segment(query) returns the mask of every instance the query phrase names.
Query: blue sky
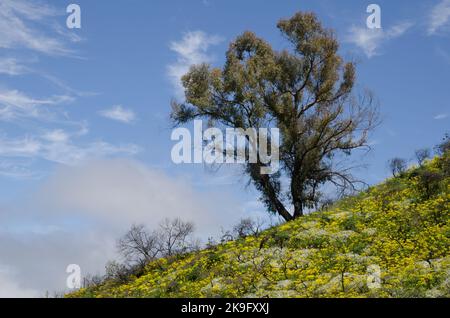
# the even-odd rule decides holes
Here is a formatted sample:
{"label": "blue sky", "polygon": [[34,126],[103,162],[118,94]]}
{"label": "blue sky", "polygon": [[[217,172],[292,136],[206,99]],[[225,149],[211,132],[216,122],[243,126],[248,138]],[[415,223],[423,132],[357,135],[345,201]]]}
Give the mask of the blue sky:
{"label": "blue sky", "polygon": [[[227,226],[242,216],[263,214],[262,207],[256,203],[256,194],[236,170],[224,169],[214,174],[200,165],[174,165],[169,157],[171,148],[170,99],[180,97],[179,76],[192,64],[206,62],[221,66],[229,42],[245,30],[252,30],[279,50],[288,46],[275,27],[278,19],[289,17],[299,10],[315,12],[326,27],[334,28],[341,43],[341,55],[358,63],[358,90],[371,89],[379,101],[383,122],[372,137],[373,152],[364,158],[369,167],[356,173],[368,182],[376,183],[387,177],[386,161],[393,156],[412,158],[415,149],[434,146],[448,130],[450,118],[449,90],[450,50],[450,1],[373,1],[381,7],[382,29],[374,32],[366,27],[368,1],[236,1],[203,0],[179,1],[72,1],[81,7],[81,29],[67,29],[66,24],[68,1],[0,0],[0,122],[0,236],[13,247],[17,243],[25,249],[41,249],[52,260],[56,279],[47,272],[48,262],[31,268],[24,265],[27,259],[5,247],[0,251],[0,280],[10,293],[30,295],[60,286],[64,276],[64,264],[71,262],[83,263],[86,270],[98,270],[113,253],[113,239],[133,222],[145,222],[153,225],[160,217],[181,214],[196,221],[203,236],[217,232],[223,222]],[[101,247],[74,238],[91,236],[108,246],[102,255],[86,254],[86,250]],[[54,242],[66,237],[74,250],[75,260],[61,251],[64,247]],[[44,280],[20,279],[24,271],[43,274]]]}

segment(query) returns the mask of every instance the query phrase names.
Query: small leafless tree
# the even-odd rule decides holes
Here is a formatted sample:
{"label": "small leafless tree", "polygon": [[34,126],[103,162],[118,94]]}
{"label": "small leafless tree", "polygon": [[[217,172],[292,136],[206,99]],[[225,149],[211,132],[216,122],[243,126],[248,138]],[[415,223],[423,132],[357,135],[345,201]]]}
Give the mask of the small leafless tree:
{"label": "small leafless tree", "polygon": [[119,252],[124,258],[127,263],[132,264],[139,264],[143,266],[150,261],[158,257],[161,252],[159,238],[157,233],[152,233],[147,230],[144,225],[133,225],[129,231],[117,242],[117,247]]}
{"label": "small leafless tree", "polygon": [[227,242],[232,241],[236,238],[235,237],[232,232],[233,231],[228,230],[224,230],[223,227],[221,230],[220,243],[222,243],[222,244]]}
{"label": "small leafless tree", "polygon": [[103,281],[103,277],[100,275],[93,275],[89,274],[84,277],[83,277],[81,286],[84,288],[92,287],[100,285]]}
{"label": "small leafless tree", "polygon": [[404,159],[396,157],[388,161],[388,165],[391,172],[394,177],[398,177],[399,176],[404,172],[406,171],[407,165],[407,161]]}
{"label": "small leafless tree", "polygon": [[160,224],[157,234],[159,245],[160,252],[165,256],[171,256],[179,254],[185,253],[195,248],[196,245],[192,238],[192,235],[194,231],[194,224],[190,222],[185,222],[178,218],[172,220],[168,219],[163,220]]}
{"label": "small leafless tree", "polygon": [[200,244],[193,238],[194,224],[190,222],[185,222],[178,218],[174,219],[164,219],[159,225],[158,229],[150,232],[144,225],[133,225],[129,231],[118,241],[117,246],[119,252],[125,260],[129,267],[144,266],[151,261],[161,257],[171,256],[188,252],[197,249]]}
{"label": "small leafless tree", "polygon": [[332,198],[328,197],[323,199],[319,202],[318,210],[319,210],[323,211],[328,209],[333,206],[334,203],[335,205],[336,200]]}
{"label": "small leafless tree", "polygon": [[423,148],[415,151],[415,157],[420,167],[421,166],[422,166],[425,161],[425,160],[430,158],[431,154],[430,150],[427,148]]}
{"label": "small leafless tree", "polygon": [[239,223],[234,226],[233,231],[235,235],[239,238],[244,238],[251,235],[255,235],[256,236],[262,231],[264,223],[261,219],[254,220],[250,218],[242,218]]}
{"label": "small leafless tree", "polygon": [[437,154],[442,156],[443,155],[449,151],[450,151],[450,134],[448,133],[446,133],[442,140],[442,142],[435,147],[435,150]]}
{"label": "small leafless tree", "polygon": [[120,263],[116,261],[110,261],[106,264],[105,269],[105,279],[110,280],[112,280],[121,283],[125,283],[129,281],[130,277],[130,276],[133,272],[133,268]]}

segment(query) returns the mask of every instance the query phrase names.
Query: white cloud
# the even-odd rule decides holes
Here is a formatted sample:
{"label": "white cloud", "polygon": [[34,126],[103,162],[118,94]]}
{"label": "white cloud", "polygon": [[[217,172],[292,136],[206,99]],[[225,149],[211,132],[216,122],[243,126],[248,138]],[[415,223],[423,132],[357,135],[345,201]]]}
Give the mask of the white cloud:
{"label": "white cloud", "polygon": [[226,228],[236,223],[241,215],[238,205],[226,191],[214,192],[197,192],[186,179],[167,175],[164,171],[149,167],[137,162],[123,159],[93,161],[77,167],[61,167],[50,177],[45,180],[34,193],[27,194],[29,201],[11,202],[11,208],[0,207],[0,264],[9,268],[14,268],[14,272],[6,271],[0,278],[0,283],[7,282],[6,295],[18,295],[29,293],[43,295],[45,291],[64,290],[66,276],[65,269],[68,264],[80,264],[83,274],[103,272],[106,261],[115,258],[115,241],[134,223],[143,223],[152,229],[165,217],[177,217],[194,222],[196,226],[196,233],[205,240],[210,235],[218,235],[222,226]]}
{"label": "white cloud", "polygon": [[106,109],[99,112],[100,115],[106,118],[125,123],[129,123],[133,122],[136,118],[136,116],[134,112],[130,109],[126,109],[124,108],[120,105],[116,105],[109,109]]}
{"label": "white cloud", "polygon": [[0,175],[4,177],[16,179],[28,179],[38,177],[38,174],[30,169],[30,164],[31,166],[30,160],[26,159],[18,160],[14,159],[14,160],[2,158],[0,161]]}
{"label": "white cloud", "polygon": [[404,22],[395,25],[385,31],[384,29],[370,29],[366,27],[360,27],[352,26],[349,31],[347,37],[345,38],[346,42],[351,43],[355,45],[359,48],[363,50],[367,57],[370,58],[378,54],[378,50],[385,42],[399,37],[404,34],[407,30],[411,28],[413,24],[409,22]]}
{"label": "white cloud", "polygon": [[[91,96],[91,93],[76,91],[57,78],[42,71],[33,70],[24,65],[23,61],[35,61],[36,53],[40,53],[53,56],[73,56],[74,51],[67,44],[82,41],[80,37],[63,26],[65,19],[65,7],[55,7],[37,0],[0,0],[0,50],[5,53],[0,56],[0,74],[15,75],[34,73],[47,79],[64,91],[61,95],[49,95],[42,97],[33,96],[26,92],[0,87],[0,121],[6,122],[6,130],[13,124],[15,129],[7,132],[13,137],[4,135],[0,130],[0,175],[18,178],[42,176],[42,171],[33,171],[33,167],[39,164],[42,160],[67,165],[76,165],[91,159],[120,156],[132,156],[140,151],[139,147],[131,143],[119,144],[112,144],[99,139],[82,142],[75,139],[88,132],[84,122],[72,121],[63,106],[68,103],[75,101],[75,97]],[[114,119],[129,123],[135,116],[132,112],[117,108],[123,112],[109,113]],[[31,52],[33,57],[20,60],[15,57],[19,49],[22,56]],[[68,132],[75,126],[81,126],[81,130],[74,132]]]}
{"label": "white cloud", "polygon": [[32,298],[41,296],[38,291],[27,288],[21,287],[14,278],[14,273],[11,269],[0,266],[0,298]]}
{"label": "white cloud", "polygon": [[388,29],[386,33],[386,39],[393,39],[397,37],[401,36],[413,26],[413,23],[409,22],[403,22],[398,24],[397,24]]}
{"label": "white cloud", "polygon": [[435,34],[437,32],[445,26],[447,26],[450,19],[450,0],[441,0],[438,4],[433,7],[429,15],[428,26],[428,30],[427,30],[429,35]]}
{"label": "white cloud", "polygon": [[170,177],[160,170],[154,169],[132,160],[117,159],[109,160],[90,161],[83,165],[74,167],[66,167],[58,170],[55,175],[51,177],[37,194],[38,201],[49,211],[77,211],[86,217],[101,218],[102,222],[110,223],[120,227],[134,223],[144,222],[151,227],[157,225],[164,217],[181,217],[182,219],[195,221],[200,230],[205,234],[218,233],[220,221],[226,220],[227,216],[219,216],[216,211],[223,200],[213,194],[203,197],[193,189],[191,184],[185,179]]}
{"label": "white cloud", "polygon": [[[25,48],[34,51],[51,55],[67,55],[73,52],[65,46],[64,40],[59,37],[55,37],[57,32],[49,26],[47,19],[58,15],[57,11],[53,8],[43,4],[30,1],[20,0],[2,0],[0,3],[0,48],[8,49],[21,48]],[[54,34],[51,36],[42,31],[37,31],[38,28],[42,30],[43,28]]]}
{"label": "white cloud", "polygon": [[56,130],[49,131],[44,134],[43,137],[46,140],[55,143],[63,143],[68,142],[68,141],[70,137],[68,133],[61,129],[54,129]]}
{"label": "white cloud", "polygon": [[73,100],[68,96],[56,96],[46,99],[35,99],[28,96],[22,93],[17,90],[2,90],[0,93],[0,103],[14,106],[20,108],[25,108],[38,105],[53,105]]}
{"label": "white cloud", "polygon": [[[73,142],[73,138],[79,135],[78,132],[74,133],[69,133],[61,129],[57,129],[46,132],[40,136],[27,136],[19,138],[8,138],[5,136],[0,136],[0,157],[5,158],[10,158],[9,162],[4,164],[4,168],[13,167],[17,173],[17,177],[23,177],[27,174],[32,175],[27,169],[27,164],[21,169],[21,163],[13,164],[10,159],[41,159],[56,163],[67,165],[77,165],[90,160],[118,156],[134,156],[142,150],[137,145],[131,144],[116,145],[101,141],[96,141],[81,145],[77,145]],[[11,176],[16,175],[11,172]],[[4,172],[3,175],[8,175]]]}
{"label": "white cloud", "polygon": [[[12,159],[40,159],[60,164],[73,165],[95,158],[122,156],[132,156],[141,151],[140,147],[132,143],[122,144],[113,144],[100,140],[95,140],[81,144],[75,142],[75,138],[85,135],[88,131],[85,123],[75,122],[70,121],[62,109],[54,108],[61,104],[73,101],[72,97],[67,95],[53,96],[46,98],[34,98],[16,90],[0,90],[0,120],[27,125],[27,131],[25,137],[9,137],[0,134],[0,158],[9,158],[3,167],[14,167],[9,173],[0,167],[0,174],[4,176],[15,176],[21,178],[42,173],[38,172],[31,173],[28,165],[24,166],[20,163],[14,164]],[[78,131],[68,131],[60,128],[54,129],[47,128],[44,133],[35,131],[36,120],[65,127],[77,126]],[[122,109],[116,109],[116,113],[110,114],[114,119],[129,123],[135,116],[131,113]],[[25,119],[31,119],[31,122],[21,122]]]}
{"label": "white cloud", "polygon": [[177,58],[176,62],[168,66],[168,74],[171,79],[172,83],[176,90],[177,97],[183,98],[184,92],[181,82],[181,78],[189,71],[190,66],[203,63],[208,63],[212,62],[213,58],[208,52],[209,48],[213,45],[216,45],[222,42],[222,38],[214,35],[209,35],[202,31],[192,31],[184,34],[182,39],[179,41],[174,41],[170,43],[170,49],[177,54]]}
{"label": "white cloud", "polygon": [[53,106],[65,103],[72,102],[74,98],[67,95],[57,95],[42,99],[31,97],[17,90],[8,90],[0,89],[0,120],[5,120],[10,121],[15,119],[31,117],[34,118],[42,118],[49,119],[54,118],[54,112],[49,112],[44,106]]}
{"label": "white cloud", "polygon": [[56,292],[67,291],[66,284],[67,275],[66,270],[67,266],[74,263],[81,265],[82,275],[89,273],[95,274],[103,269],[106,261],[114,257],[114,239],[111,233],[101,230],[97,232],[92,229],[76,232],[68,230],[32,232],[23,228],[12,231],[0,231],[0,238],[2,242],[0,246],[0,265],[7,270],[0,272],[0,297],[44,297],[48,291],[50,297]]}
{"label": "white cloud", "polygon": [[27,68],[25,66],[21,65],[17,59],[13,58],[8,58],[0,57],[0,74],[5,74],[13,76],[16,75],[20,75],[26,72]]}
{"label": "white cloud", "polygon": [[8,139],[4,137],[0,137],[0,156],[7,157],[26,157],[35,156],[41,149],[41,143],[33,138],[27,137],[22,138],[18,139]]}
{"label": "white cloud", "polygon": [[446,113],[442,113],[437,115],[433,118],[436,120],[439,120],[446,119],[449,115]]}
{"label": "white cloud", "polygon": [[446,63],[450,64],[450,53],[449,53],[440,47],[437,47],[436,50],[436,54],[443,59]]}
{"label": "white cloud", "polygon": [[114,156],[133,156],[140,152],[141,148],[139,146],[132,144],[116,145],[101,141],[92,142],[86,145],[78,146],[70,142],[62,141],[64,142],[51,142],[42,146],[43,151],[41,153],[42,158],[52,162],[68,165],[76,165],[89,160],[109,157]]}

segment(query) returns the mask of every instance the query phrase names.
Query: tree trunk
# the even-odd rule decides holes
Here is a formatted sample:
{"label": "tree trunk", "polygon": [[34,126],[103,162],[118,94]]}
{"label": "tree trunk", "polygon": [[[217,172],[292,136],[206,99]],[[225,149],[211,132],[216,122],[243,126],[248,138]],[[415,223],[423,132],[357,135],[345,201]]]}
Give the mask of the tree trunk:
{"label": "tree trunk", "polygon": [[299,217],[303,216],[303,205],[299,202],[295,202],[294,205],[294,212],[293,219],[295,219]]}
{"label": "tree trunk", "polygon": [[[291,184],[290,186],[292,202],[294,207],[294,212],[293,219],[303,216],[303,209],[304,205],[302,201],[303,195],[302,190],[303,186],[299,176],[300,172],[300,168],[298,168],[294,170],[294,171],[291,178]],[[300,164],[295,165],[298,167],[299,165]]]}
{"label": "tree trunk", "polygon": [[281,202],[277,199],[276,198],[277,203],[276,206],[278,214],[284,218],[286,222],[287,221],[290,221],[294,219],[295,218],[295,214],[294,217],[289,213]]}
{"label": "tree trunk", "polygon": [[268,197],[278,214],[286,221],[290,221],[294,218],[293,217],[284,206],[283,204],[278,198],[276,193],[272,187],[268,178],[266,174],[261,178],[263,183],[266,190],[266,193]]}
{"label": "tree trunk", "polygon": [[294,218],[285,207],[283,203],[279,200],[278,195],[276,190],[271,183],[269,176],[261,174],[260,173],[261,164],[249,164],[248,169],[251,177],[259,189],[263,194],[264,198],[269,201],[271,207],[273,211],[277,213],[286,221],[290,221]]}

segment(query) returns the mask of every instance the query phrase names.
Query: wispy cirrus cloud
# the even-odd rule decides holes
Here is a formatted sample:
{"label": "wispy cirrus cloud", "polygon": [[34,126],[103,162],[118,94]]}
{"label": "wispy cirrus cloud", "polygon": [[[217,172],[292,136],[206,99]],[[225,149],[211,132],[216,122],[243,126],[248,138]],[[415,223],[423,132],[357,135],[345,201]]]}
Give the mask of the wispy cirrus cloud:
{"label": "wispy cirrus cloud", "polygon": [[432,8],[429,15],[428,20],[428,27],[427,31],[429,35],[432,35],[443,29],[445,26],[449,26],[450,18],[450,0],[442,0]]}
{"label": "wispy cirrus cloud", "polygon": [[7,49],[11,49],[22,48],[50,55],[66,55],[73,54],[72,50],[68,48],[66,39],[61,34],[52,24],[48,23],[48,19],[60,15],[63,11],[60,12],[56,9],[45,4],[31,1],[17,0],[2,0],[0,3],[0,48]]}
{"label": "wispy cirrus cloud", "polygon": [[140,152],[141,148],[134,144],[113,144],[103,141],[97,141],[91,142],[85,145],[77,145],[70,141],[54,142],[44,143],[42,148],[43,148],[41,155],[44,159],[52,162],[70,166],[75,165],[94,159],[100,159],[118,156],[133,156]]}
{"label": "wispy cirrus cloud", "polygon": [[15,179],[28,179],[37,177],[38,173],[34,171],[30,168],[33,160],[27,159],[23,159],[21,160],[5,158],[2,157],[0,160],[0,176]]}
{"label": "wispy cirrus cloud", "polygon": [[[4,134],[0,136],[0,175],[15,178],[25,178],[45,175],[43,171],[35,171],[30,162],[41,160],[53,163],[67,165],[75,165],[93,159],[123,156],[128,157],[133,156],[140,152],[141,148],[133,143],[115,144],[98,139],[90,142],[80,142],[79,137],[86,135],[88,131],[87,123],[83,122],[71,121],[68,116],[60,106],[73,101],[73,97],[69,95],[57,95],[44,98],[35,98],[17,90],[0,89],[0,120],[14,124],[18,124],[25,120],[33,125],[25,125],[27,131],[20,137],[11,137]],[[115,116],[115,120],[129,121],[135,117],[124,111],[121,117]],[[72,129],[70,130],[58,128],[54,129],[49,128],[54,125]],[[45,129],[38,123],[45,123]],[[73,130],[74,125],[77,129]]]}
{"label": "wispy cirrus cloud", "polygon": [[24,160],[29,159],[40,159],[55,163],[71,166],[79,164],[89,160],[118,156],[132,156],[142,151],[139,146],[132,144],[126,144],[116,145],[100,140],[85,143],[77,144],[73,141],[78,137],[78,132],[70,132],[60,129],[56,129],[47,131],[40,135],[29,135],[21,137],[9,137],[5,135],[0,135],[0,159],[10,158],[3,162],[4,167],[15,167],[18,177],[22,177],[29,173],[27,165],[20,165],[18,160],[14,165],[12,159]]}
{"label": "wispy cirrus cloud", "polygon": [[23,74],[27,72],[27,67],[21,64],[19,60],[15,58],[7,57],[0,57],[0,74],[4,74],[14,76]]}
{"label": "wispy cirrus cloud", "polygon": [[221,43],[223,40],[220,36],[214,35],[209,35],[202,31],[191,31],[184,34],[181,40],[170,42],[170,50],[176,53],[177,57],[176,61],[168,66],[168,74],[176,91],[177,97],[182,98],[184,93],[181,81],[182,76],[186,74],[191,66],[194,65],[204,63],[209,63],[213,61],[213,56],[208,51],[211,46]]}
{"label": "wispy cirrus cloud", "polygon": [[386,42],[392,40],[401,36],[407,32],[414,24],[410,22],[403,22],[394,25],[386,30],[382,28],[378,29],[370,29],[366,27],[362,27],[352,26],[349,30],[348,34],[345,38],[345,41],[353,44],[363,51],[366,56],[370,58],[379,54],[379,48]]}
{"label": "wispy cirrus cloud", "polygon": [[41,149],[41,143],[34,138],[28,136],[18,139],[10,139],[3,135],[0,139],[0,156],[5,157],[28,157],[35,156]]}
{"label": "wispy cirrus cloud", "polygon": [[434,117],[435,120],[441,120],[445,119],[449,117],[449,114],[447,113],[440,113],[442,114],[438,114],[435,116]]}
{"label": "wispy cirrus cloud", "polygon": [[108,109],[103,110],[99,112],[100,115],[106,118],[124,123],[128,124],[136,120],[136,116],[134,112],[130,109],[125,108],[120,105],[116,105]]}
{"label": "wispy cirrus cloud", "polygon": [[[140,152],[141,148],[133,143],[119,144],[113,144],[99,139],[88,142],[80,142],[79,137],[84,136],[88,133],[87,123],[83,122],[71,121],[62,109],[55,108],[74,99],[70,96],[64,95],[45,98],[34,98],[16,90],[0,90],[0,121],[16,124],[24,120],[30,120],[33,125],[28,126],[24,135],[17,137],[11,137],[0,133],[0,175],[9,177],[24,178],[44,174],[32,170],[29,161],[41,160],[64,165],[75,165],[88,160],[93,159],[122,156],[133,156]],[[119,120],[128,121],[132,119],[129,113],[127,116],[122,116]],[[46,128],[40,127],[39,122],[46,122]],[[51,126],[60,126],[66,129],[58,128],[52,129]],[[120,118],[115,115],[116,120]]]}
{"label": "wispy cirrus cloud", "polygon": [[34,98],[18,90],[0,89],[0,120],[7,121],[12,121],[23,118],[40,118],[48,120],[55,117],[55,110],[51,111],[45,107],[49,106],[55,106],[75,101],[73,97],[68,95],[57,95],[46,98]]}
{"label": "wispy cirrus cloud", "polygon": [[[58,7],[40,0],[0,0],[0,49],[3,53],[0,57],[0,74],[13,76],[31,73],[43,77],[63,91],[59,94],[49,94],[37,97],[26,91],[0,87],[0,122],[5,122],[7,135],[0,131],[0,175],[10,177],[22,178],[36,175],[36,168],[41,160],[64,165],[74,165],[90,159],[120,156],[132,156],[140,151],[140,147],[132,143],[110,143],[98,138],[88,140],[79,138],[88,134],[87,122],[83,120],[75,121],[71,120],[69,114],[64,108],[67,104],[75,102],[76,98],[90,96],[95,93],[77,91],[58,78],[50,75],[36,67],[28,67],[27,63],[33,60],[38,55],[75,57],[75,51],[70,47],[70,43],[76,43],[82,40],[78,33],[68,31],[62,23],[65,21],[65,7]],[[108,110],[103,115],[115,120],[128,123],[135,119],[135,115],[132,111],[118,107]],[[17,57],[16,53],[24,57],[24,61]],[[15,126],[13,131],[8,131],[10,126]],[[30,52],[32,57],[26,57]]]}
{"label": "wispy cirrus cloud", "polygon": [[441,58],[448,64],[450,64],[450,53],[438,46],[435,50],[436,54],[437,55]]}

